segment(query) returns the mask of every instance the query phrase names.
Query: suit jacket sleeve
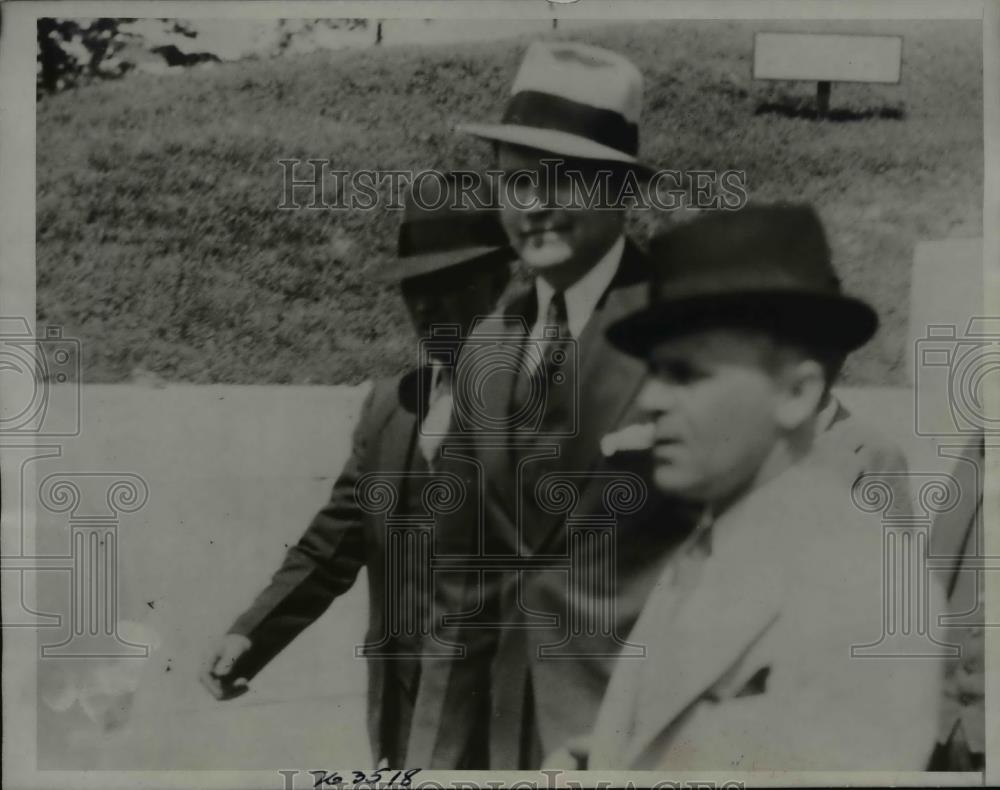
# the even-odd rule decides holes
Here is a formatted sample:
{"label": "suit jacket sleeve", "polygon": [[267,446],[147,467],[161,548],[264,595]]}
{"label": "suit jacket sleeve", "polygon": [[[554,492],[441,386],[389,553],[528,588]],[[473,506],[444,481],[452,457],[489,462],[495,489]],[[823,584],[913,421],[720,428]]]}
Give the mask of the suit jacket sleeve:
{"label": "suit jacket sleeve", "polygon": [[365,561],[366,551],[363,517],[355,496],[355,485],[366,469],[369,446],[377,432],[384,403],[376,385],[366,398],[352,441],[351,454],[333,487],[329,501],[315,516],[297,543],[288,550],[282,564],[272,577],[270,583],[257,597],[253,603],[232,625],[228,632],[247,636],[251,641],[251,648],[236,668],[239,673],[249,678],[257,673],[303,630],[320,616],[336,597],[350,589]]}

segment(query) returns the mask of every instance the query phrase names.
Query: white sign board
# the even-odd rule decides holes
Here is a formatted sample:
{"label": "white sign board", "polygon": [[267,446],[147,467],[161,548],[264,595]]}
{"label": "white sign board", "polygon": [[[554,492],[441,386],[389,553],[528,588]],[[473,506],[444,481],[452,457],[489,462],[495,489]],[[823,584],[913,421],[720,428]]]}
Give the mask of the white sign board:
{"label": "white sign board", "polygon": [[901,80],[902,36],[822,34],[768,33],[755,33],[753,79],[856,82],[897,83]]}

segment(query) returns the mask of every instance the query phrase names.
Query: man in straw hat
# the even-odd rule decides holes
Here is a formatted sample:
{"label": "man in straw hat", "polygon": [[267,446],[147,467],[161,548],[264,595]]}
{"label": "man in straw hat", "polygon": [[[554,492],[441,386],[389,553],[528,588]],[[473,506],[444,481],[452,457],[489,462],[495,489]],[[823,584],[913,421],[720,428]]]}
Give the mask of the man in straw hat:
{"label": "man in straw hat", "polygon": [[[650,306],[610,326],[609,340],[647,364],[651,374],[640,395],[641,406],[654,417],[653,485],[663,493],[688,500],[703,511],[699,524],[668,562],[629,638],[648,647],[643,662],[618,662],[590,741],[589,768],[697,770],[924,770],[934,742],[941,662],[924,657],[854,658],[851,649],[882,635],[883,529],[879,520],[857,508],[815,440],[819,410],[841,356],[870,340],[878,321],[868,304],[842,294],[818,218],[809,207],[779,205],[703,217],[654,239],[649,253],[654,267]],[[928,619],[943,611],[941,589],[931,585]]]}
{"label": "man in straw hat", "polygon": [[[469,125],[462,129],[494,143],[502,178],[500,198],[502,221],[512,247],[533,277],[531,287],[510,299],[502,313],[513,328],[503,341],[513,363],[497,366],[484,391],[487,412],[508,415],[497,430],[479,435],[471,453],[482,472],[481,497],[470,497],[463,507],[439,521],[447,536],[472,538],[480,527],[485,547],[469,543],[442,550],[457,554],[482,550],[506,569],[470,572],[463,584],[437,584],[441,614],[451,613],[451,639],[463,647],[463,658],[425,661],[406,763],[431,768],[486,767],[469,758],[470,744],[489,733],[489,768],[538,768],[547,752],[590,729],[613,663],[656,575],[659,561],[676,539],[669,531],[643,528],[647,515],[663,510],[645,505],[641,479],[624,453],[602,453],[602,438],[637,423],[639,414],[633,403],[646,374],[645,365],[607,343],[606,326],[647,304],[646,263],[624,232],[626,209],[615,202],[616,189],[644,168],[637,159],[642,77],[631,61],[614,52],[570,42],[534,42],[526,51],[501,123]],[[594,578],[594,585],[568,585],[565,559],[571,550],[566,513],[554,513],[544,484],[556,476],[569,478],[581,495],[572,516],[607,518],[607,486],[617,479],[636,486],[629,528],[620,525],[611,556],[575,557],[580,578]],[[455,614],[478,612],[459,623]]]}
{"label": "man in straw hat", "polygon": [[[438,445],[451,417],[450,369],[435,365],[417,368],[400,377],[376,381],[363,406],[354,434],[351,455],[334,485],[331,498],[291,549],[268,585],[211,650],[201,673],[202,682],[218,699],[229,699],[247,691],[247,682],[352,585],[361,567],[367,568],[370,608],[366,651],[369,658],[368,725],[374,759],[401,768],[419,672],[424,623],[396,622],[397,618],[426,619],[428,602],[420,600],[414,585],[398,588],[391,578],[385,518],[364,509],[358,482],[370,472],[396,482],[397,515],[421,511],[419,484],[437,464]],[[508,280],[512,253],[506,245],[495,212],[474,208],[488,199],[459,191],[457,179],[429,172],[418,178],[405,203],[396,259],[380,263],[371,273],[376,281],[397,283],[418,336],[427,337],[435,325],[458,325],[458,331],[448,335],[459,341],[477,316],[489,313]]]}

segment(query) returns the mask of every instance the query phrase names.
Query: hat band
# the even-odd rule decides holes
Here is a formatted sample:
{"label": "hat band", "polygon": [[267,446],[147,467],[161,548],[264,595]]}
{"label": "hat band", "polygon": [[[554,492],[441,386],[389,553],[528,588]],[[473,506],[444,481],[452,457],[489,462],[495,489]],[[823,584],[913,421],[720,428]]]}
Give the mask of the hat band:
{"label": "hat band", "polygon": [[404,222],[400,228],[398,240],[398,256],[402,257],[467,249],[489,246],[504,246],[507,242],[495,213],[480,212],[464,221],[457,221],[454,215],[447,218]]}
{"label": "hat band", "polygon": [[586,138],[634,157],[638,154],[638,126],[616,111],[600,108],[541,91],[525,90],[517,93],[509,100],[502,121],[506,124],[521,125],[563,132]]}

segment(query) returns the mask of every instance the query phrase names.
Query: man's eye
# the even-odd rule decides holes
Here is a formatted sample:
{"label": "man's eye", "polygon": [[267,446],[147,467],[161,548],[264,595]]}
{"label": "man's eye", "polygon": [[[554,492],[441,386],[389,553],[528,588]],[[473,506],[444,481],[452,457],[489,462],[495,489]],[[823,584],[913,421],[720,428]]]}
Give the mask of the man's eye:
{"label": "man's eye", "polygon": [[704,377],[703,373],[693,366],[684,362],[671,362],[661,366],[659,372],[662,377],[676,384],[687,384],[692,383]]}

